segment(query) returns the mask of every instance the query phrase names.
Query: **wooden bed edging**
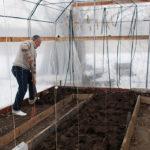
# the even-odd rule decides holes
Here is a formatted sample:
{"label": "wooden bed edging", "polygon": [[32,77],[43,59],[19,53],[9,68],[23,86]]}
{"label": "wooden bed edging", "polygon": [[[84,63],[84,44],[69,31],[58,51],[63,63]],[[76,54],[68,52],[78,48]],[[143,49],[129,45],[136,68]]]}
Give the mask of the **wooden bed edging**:
{"label": "wooden bed edging", "polygon": [[122,144],[121,149],[122,150],[129,150],[129,147],[131,139],[133,135],[137,119],[138,113],[140,109],[140,105],[141,103],[148,104],[150,105],[150,97],[142,96],[139,95],[135,106],[134,111],[132,115],[132,117],[129,124],[127,131]]}
{"label": "wooden bed edging", "polygon": [[142,96],[141,97],[141,103],[150,104],[150,97]]}
{"label": "wooden bed edging", "polygon": [[[131,139],[133,135],[137,119],[139,110],[140,110],[140,105],[141,103],[150,104],[150,97],[142,96],[139,95],[137,99],[137,100],[134,110],[132,114],[132,116],[127,129],[124,139],[122,143],[121,148],[120,150],[129,150],[129,147]],[[33,150],[31,149],[35,147],[35,145],[39,143],[39,141],[42,141],[43,137],[49,136],[48,135],[48,133],[51,128],[55,125],[55,122],[52,123],[52,124],[38,134],[34,136],[31,140],[27,141],[28,146],[29,150]],[[60,118],[57,122],[58,122],[65,118],[67,116],[64,116]],[[77,108],[75,107],[76,108],[72,109],[70,113],[74,113],[72,112]],[[79,104],[80,105],[79,107],[83,106],[80,104]],[[84,101],[81,103],[84,104]]]}
{"label": "wooden bed edging", "polygon": [[[15,139],[24,133],[28,130],[30,129],[37,124],[48,117],[49,116],[55,112],[55,105],[54,105],[50,107],[49,108],[33,117],[29,120],[24,123],[11,131],[10,132],[6,134],[1,137],[0,138],[0,148],[8,144]],[[73,96],[74,95],[71,95],[63,99],[57,103],[57,108],[60,109],[65,105],[63,104],[66,104],[70,102],[72,100]]]}
{"label": "wooden bed edging", "polygon": [[[136,104],[134,110],[132,114],[132,116],[127,129],[124,139],[121,146],[121,150],[128,150],[129,148],[130,142],[133,135],[136,123],[137,117],[138,117],[138,113],[140,109],[140,105],[141,103],[150,104],[150,97],[142,96],[139,95],[137,99]],[[39,133],[34,136],[32,136],[34,137],[26,142],[28,145],[29,150],[32,150],[37,144],[43,140],[43,138],[47,137],[49,133],[56,123],[61,123],[59,122],[67,117],[67,116],[72,114],[76,112],[74,111],[78,109],[77,108],[76,105],[74,108],[69,111],[64,115],[57,119],[59,120],[56,121],[54,120],[51,125],[50,125]],[[79,108],[84,104],[88,102],[90,100],[92,96],[89,96],[89,99],[85,101],[82,99],[84,99],[84,93],[81,99],[82,100],[79,104]],[[77,96],[73,94],[72,93],[72,97],[79,97]],[[83,94],[79,94],[79,96],[81,95]],[[86,93],[85,95],[87,95]]]}
{"label": "wooden bed edging", "polygon": [[10,132],[6,134],[1,137],[0,138],[0,147],[5,145],[9,143],[21,135],[34,126],[40,122],[44,119],[48,117],[48,116],[54,112],[54,107],[51,107],[46,110],[40,113],[24,123],[11,131]]}
{"label": "wooden bed edging", "polygon": [[[59,122],[64,119],[69,115],[74,114],[72,113],[76,113],[75,111],[79,108],[80,108],[85,104],[87,103],[92,99],[93,95],[94,94],[82,94],[84,95],[80,94],[76,94],[78,95],[76,96],[81,98],[79,104],[80,105],[77,105],[70,110],[65,114],[56,120],[56,122],[54,119],[53,123],[39,133],[35,135],[32,139],[28,140],[26,143],[28,146],[28,150],[33,150],[36,146],[38,144],[45,138],[47,137],[51,128],[55,126],[54,125],[57,123],[61,123]],[[89,95],[88,99],[84,100],[84,96],[87,95]],[[73,96],[75,96],[74,94]]]}
{"label": "wooden bed edging", "polygon": [[131,140],[131,138],[133,134],[137,118],[140,107],[140,100],[141,102],[140,97],[142,96],[139,95],[137,99],[137,100],[133,113],[127,129],[125,136],[122,143],[121,148],[120,150],[128,150],[129,149],[129,145]]}

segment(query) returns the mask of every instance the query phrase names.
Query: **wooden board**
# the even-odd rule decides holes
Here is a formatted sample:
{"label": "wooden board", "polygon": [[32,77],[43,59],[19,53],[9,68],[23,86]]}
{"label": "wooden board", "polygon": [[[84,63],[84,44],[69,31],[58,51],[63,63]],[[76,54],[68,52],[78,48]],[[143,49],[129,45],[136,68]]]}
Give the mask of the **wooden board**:
{"label": "wooden board", "polygon": [[130,142],[134,132],[135,128],[138,115],[140,108],[141,103],[150,104],[150,97],[142,96],[138,96],[138,98],[133,112],[132,117],[130,121],[129,125],[127,129],[127,131],[122,144],[121,149],[122,150],[129,150],[129,148]]}
{"label": "wooden board", "polygon": [[15,139],[20,136],[27,131],[43,120],[45,119],[49,116],[53,114],[55,114],[55,109],[56,107],[57,111],[61,110],[64,106],[69,104],[72,100],[76,100],[75,97],[78,98],[79,102],[81,102],[85,99],[87,99],[92,95],[86,94],[73,94],[71,95],[70,95],[58,102],[57,104],[50,107],[44,111],[40,113],[33,117],[29,120],[24,123],[1,137],[0,138],[0,147],[2,147],[8,144]]}
{"label": "wooden board", "polygon": [[133,135],[136,122],[138,114],[140,107],[140,96],[138,96],[136,104],[132,115],[131,119],[129,123],[129,125],[127,129],[126,133],[121,146],[121,150],[128,150],[129,149],[129,145],[131,140],[132,135]]}
{"label": "wooden board", "polygon": [[150,97],[142,96],[141,97],[141,102],[146,104],[150,104]]}
{"label": "wooden board", "polygon": [[51,114],[54,112],[54,107],[51,107],[46,110],[40,113],[24,123],[18,127],[11,131],[5,135],[1,137],[0,138],[0,147],[5,145],[9,143],[14,140],[14,139],[18,137],[28,130],[34,126],[38,123],[42,121],[42,120],[46,118]]}
{"label": "wooden board", "polygon": [[75,114],[77,109],[82,107],[82,106],[90,101],[93,96],[93,94],[75,94],[71,96],[75,97],[73,96],[78,97],[79,103],[79,105],[77,105],[70,110],[65,114],[63,115],[59,118],[58,119],[56,122],[54,119],[53,123],[39,133],[26,142],[28,145],[28,149],[31,150],[37,147],[35,146],[40,143],[45,138],[49,135],[49,132],[52,127],[54,127],[55,124],[57,123],[57,124],[61,123],[61,120],[64,120],[68,115],[72,115],[74,112]]}
{"label": "wooden board", "polygon": [[[140,40],[147,40],[149,39],[149,35],[144,35],[130,36],[126,35],[128,36],[124,35],[125,36],[121,35],[123,36],[115,36],[110,35],[106,36],[76,36],[75,35],[74,40],[82,41],[93,40],[107,40],[105,39],[110,40],[137,40],[135,39]],[[0,42],[20,42],[25,41],[30,39],[27,37],[0,37]],[[61,36],[59,37],[41,37],[42,39],[42,41],[67,41],[69,40],[69,36]]]}
{"label": "wooden board", "polygon": [[[55,111],[55,105],[54,105],[50,107],[49,108],[33,117],[29,120],[24,123],[11,131],[3,136],[1,137],[0,138],[0,147],[1,147],[9,143],[14,140],[14,139],[18,137],[24,133],[28,130],[32,128],[34,126],[46,118],[50,115],[54,113]],[[58,102],[56,106],[57,106],[57,109],[61,109],[64,105],[64,101],[66,105],[68,103],[72,100],[72,95],[71,95],[62,100]]]}
{"label": "wooden board", "polygon": [[[19,42],[29,40],[31,39],[28,37],[0,37],[0,42]],[[51,41],[57,39],[54,37],[42,37],[40,38],[44,41]]]}
{"label": "wooden board", "polygon": [[[138,113],[140,109],[140,104],[143,103],[150,104],[150,97],[138,96],[137,100],[132,116],[128,126],[127,131],[124,138],[121,148],[121,150],[128,150],[129,148],[130,141],[134,132],[135,127],[138,114]],[[51,125],[42,131],[37,135],[29,141],[27,143],[29,147],[29,149],[33,149],[31,148],[33,147],[41,141],[42,141],[43,138],[48,135],[48,132],[50,129],[54,124],[52,123]],[[82,94],[80,98],[81,98],[83,101],[84,97]],[[76,96],[78,95],[73,95]],[[60,118],[59,120],[61,120]]]}

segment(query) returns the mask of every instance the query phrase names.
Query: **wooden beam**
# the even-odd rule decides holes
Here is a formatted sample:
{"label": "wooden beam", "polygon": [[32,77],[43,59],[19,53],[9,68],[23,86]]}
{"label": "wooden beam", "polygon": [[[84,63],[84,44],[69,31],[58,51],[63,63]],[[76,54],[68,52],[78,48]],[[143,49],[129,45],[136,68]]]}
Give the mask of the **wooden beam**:
{"label": "wooden beam", "polygon": [[[97,40],[105,40],[103,39],[107,40],[105,39],[110,40],[131,40],[135,39],[140,40],[147,40],[149,39],[149,35],[145,35],[129,36],[114,36],[108,35],[110,36],[76,36],[75,35],[74,40],[82,41]],[[21,42],[27,40],[29,40],[29,38],[25,37],[0,37],[0,42]],[[42,37],[42,40],[45,41],[65,41],[69,40],[69,36],[63,36],[61,37]]]}
{"label": "wooden beam", "polygon": [[[29,37],[0,37],[0,42],[19,42],[27,40],[31,40],[30,39]],[[49,41],[54,40],[57,38],[55,37],[42,37],[40,38],[44,41]]]}
{"label": "wooden beam", "polygon": [[[148,40],[149,39],[149,35],[144,35],[130,36],[114,36],[108,35],[110,36],[80,36],[76,37],[78,36],[74,37],[75,40],[107,40],[105,39],[110,40],[136,40],[134,39],[141,40]],[[58,38],[57,40],[59,40]]]}
{"label": "wooden beam", "polygon": [[139,3],[150,2],[150,0],[133,0],[135,1],[127,0],[114,0],[116,1],[112,0],[102,0],[98,2],[77,2],[73,3],[73,5],[71,6],[76,7],[89,7],[94,6],[109,5],[119,4],[123,4],[134,3],[132,2],[136,3]]}
{"label": "wooden beam", "polygon": [[93,3],[95,2],[77,2],[73,3],[73,5],[71,6],[76,7],[88,7],[96,5],[96,6],[101,5],[110,5],[115,3],[111,0],[106,1],[108,0],[105,1],[97,2]]}
{"label": "wooden beam", "polygon": [[128,150],[129,148],[129,146],[131,139],[132,136],[135,128],[137,118],[139,110],[140,110],[140,100],[141,102],[140,98],[140,94],[137,99],[137,101],[132,115],[131,119],[129,123],[129,125],[127,129],[127,131],[124,138],[121,146],[121,150]]}

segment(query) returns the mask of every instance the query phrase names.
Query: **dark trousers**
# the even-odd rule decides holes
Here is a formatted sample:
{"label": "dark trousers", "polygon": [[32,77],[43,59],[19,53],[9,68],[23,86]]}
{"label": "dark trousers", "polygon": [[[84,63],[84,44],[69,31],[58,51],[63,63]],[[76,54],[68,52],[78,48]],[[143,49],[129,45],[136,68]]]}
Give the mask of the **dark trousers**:
{"label": "dark trousers", "polygon": [[12,72],[16,79],[19,87],[18,88],[17,95],[16,93],[15,101],[13,105],[13,109],[16,110],[20,110],[21,108],[22,103],[25,95],[27,91],[27,88],[29,88],[29,97],[30,99],[34,99],[36,92],[36,88],[32,81],[32,75],[30,71],[30,70],[25,69],[21,67],[15,66],[12,67]]}

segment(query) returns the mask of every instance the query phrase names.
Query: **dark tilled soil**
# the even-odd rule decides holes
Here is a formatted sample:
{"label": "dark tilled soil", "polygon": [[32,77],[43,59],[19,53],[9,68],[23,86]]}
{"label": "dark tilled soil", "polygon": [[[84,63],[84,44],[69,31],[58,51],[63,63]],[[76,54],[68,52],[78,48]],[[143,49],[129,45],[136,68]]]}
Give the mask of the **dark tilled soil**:
{"label": "dark tilled soil", "polygon": [[45,104],[44,106],[43,104],[42,108],[40,105],[36,105],[35,113],[33,115],[33,109],[34,105],[31,105],[25,106],[21,109],[28,114],[27,116],[23,117],[18,116],[14,115],[13,116],[11,112],[6,114],[0,114],[0,136],[2,136],[6,134],[16,127],[17,127],[25,122],[35,115],[39,113],[49,107],[49,106]]}
{"label": "dark tilled soil", "polygon": [[[59,149],[64,150],[74,150],[78,149],[85,150],[116,150],[120,148],[126,129],[129,119],[128,114],[132,114],[133,109],[138,95],[142,93],[135,92],[121,89],[110,90],[109,89],[89,88],[81,88],[61,87],[56,90],[52,88],[48,90],[48,93],[41,95],[40,99],[36,105],[36,114],[43,111],[55,102],[60,100],[71,94],[82,93],[86,94],[89,93],[93,93],[94,95],[93,100],[90,100],[90,102],[79,109],[79,112],[58,124],[57,133],[53,131],[50,133],[48,138],[38,145],[38,149],[49,150]],[[28,117],[21,117],[15,116],[14,120],[11,113],[4,114],[0,114],[0,136],[2,136],[10,131],[14,128],[14,123],[15,121],[15,128],[25,122],[32,117],[32,107],[26,104],[23,108],[24,111],[28,113]],[[145,93],[141,95],[150,95]]]}
{"label": "dark tilled soil", "polygon": [[[50,88],[49,92],[40,97],[40,100],[37,101],[35,107],[35,111],[33,110],[34,105],[29,105],[26,99],[25,104],[22,108],[22,110],[28,114],[27,116],[23,117],[12,115],[12,113],[10,112],[6,114],[1,113],[0,116],[0,136],[2,136],[6,134],[12,130],[15,128],[13,127],[17,127],[25,122],[35,115],[36,115],[41,112],[45,110],[52,105],[57,101],[57,102],[62,99],[66,97],[67,95],[71,94],[73,90],[65,90],[60,88],[59,90],[55,90],[54,88]],[[33,111],[35,112],[33,115]]]}
{"label": "dark tilled soil", "polygon": [[94,98],[87,104],[82,107],[76,115],[72,116],[63,122],[60,123],[57,128],[57,133],[52,131],[49,135],[38,147],[39,150],[53,150],[57,149],[62,150],[74,150],[78,149],[83,150],[119,150],[125,133],[128,121],[128,112],[132,112],[137,98],[137,94],[133,92],[118,92],[114,93],[100,92],[95,94]]}
{"label": "dark tilled soil", "polygon": [[[53,124],[52,128],[50,129],[54,130],[54,121],[56,116],[53,114],[52,114],[44,120],[33,127],[26,132],[15,140],[10,143],[2,148],[2,149],[0,147],[0,150],[5,150],[9,150],[13,148],[17,145],[23,141],[26,142],[30,140],[31,140],[31,138],[35,137],[33,136],[39,134],[40,132],[49,126]],[[68,105],[64,105],[64,107],[60,109],[57,108],[57,117],[59,118],[69,111],[71,109],[76,105],[76,102],[75,101],[71,101]]]}

